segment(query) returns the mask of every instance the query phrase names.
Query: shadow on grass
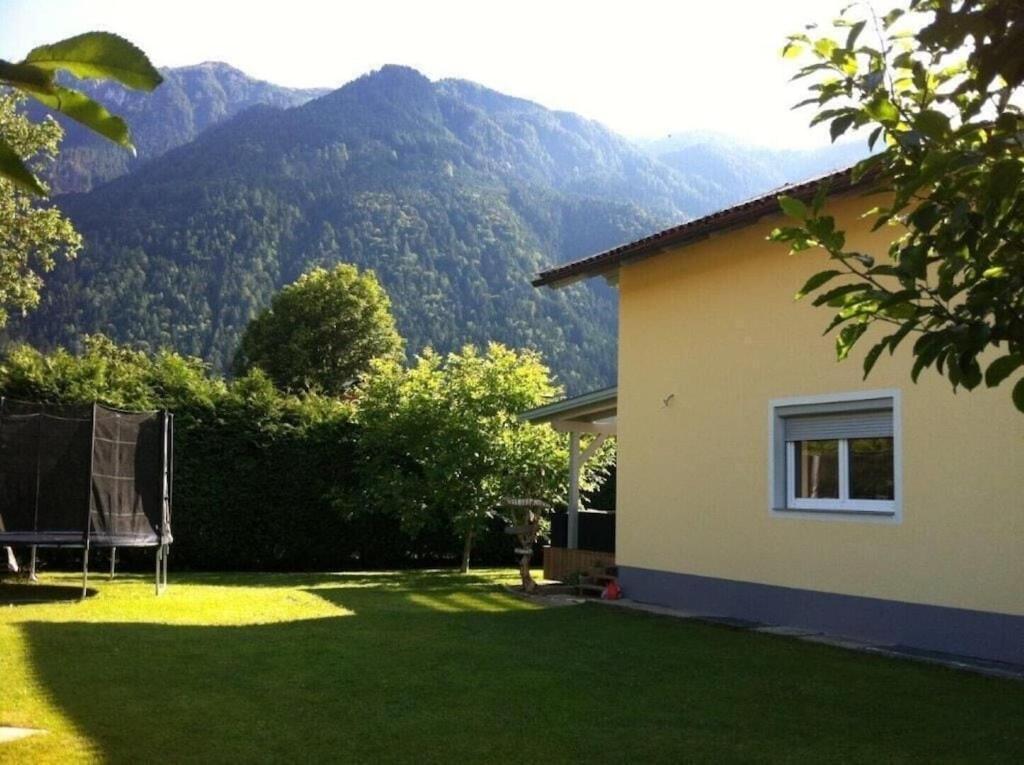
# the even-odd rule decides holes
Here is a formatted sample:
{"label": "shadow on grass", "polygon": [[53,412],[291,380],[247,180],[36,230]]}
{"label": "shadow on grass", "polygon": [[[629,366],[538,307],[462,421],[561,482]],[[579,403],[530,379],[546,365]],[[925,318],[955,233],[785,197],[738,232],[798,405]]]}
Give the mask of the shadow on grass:
{"label": "shadow on grass", "polygon": [[[73,585],[54,585],[7,581],[0,583],[0,606],[11,606],[34,605],[49,603],[77,602],[82,599],[82,587]],[[97,594],[97,590],[89,587],[86,591],[87,597],[92,597]]]}
{"label": "shadow on grass", "polygon": [[253,626],[177,626],[154,624],[22,623],[35,674],[64,715],[90,738],[104,761],[370,761],[403,762],[497,761],[668,762],[708,759],[779,760],[1017,759],[1024,751],[1019,715],[1024,706],[1024,686],[880,659],[791,641],[588,605],[578,608],[539,609],[490,588],[464,587],[430,574],[431,587],[405,575],[372,578],[375,587],[315,578],[308,590],[355,615]]}

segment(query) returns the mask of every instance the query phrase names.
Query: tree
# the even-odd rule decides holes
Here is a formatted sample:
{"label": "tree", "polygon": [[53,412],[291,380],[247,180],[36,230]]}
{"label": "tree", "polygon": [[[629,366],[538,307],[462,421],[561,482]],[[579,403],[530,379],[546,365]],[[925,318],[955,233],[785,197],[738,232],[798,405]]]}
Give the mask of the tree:
{"label": "tree", "polygon": [[[57,256],[74,257],[82,244],[81,238],[69,220],[56,207],[36,205],[31,196],[10,180],[0,177],[0,326],[6,324],[10,310],[24,312],[39,304],[43,273],[53,269]],[[51,117],[40,124],[34,124],[17,110],[22,97],[0,94],[0,143],[35,166],[55,158],[63,131]]]}
{"label": "tree", "polygon": [[235,371],[240,374],[254,367],[262,368],[281,388],[294,391],[317,389],[329,394],[339,394],[352,387],[374,359],[396,360],[401,357],[403,345],[390,310],[390,300],[371,270],[359,271],[354,265],[342,264],[330,270],[316,268],[283,289],[273,299],[271,305],[250,322],[243,336],[235,361]]}
{"label": "tree", "polygon": [[[552,399],[558,392],[538,354],[530,351],[519,352],[492,343],[483,354],[471,346],[443,357],[427,349],[408,370],[394,363],[378,363],[361,387],[356,421],[363,427],[358,448],[359,468],[366,506],[399,514],[405,527],[414,532],[429,524],[452,523],[463,539],[462,570],[468,572],[474,537],[480,534],[491,519],[504,512],[511,516],[515,513],[505,502],[508,498],[533,498],[552,504],[565,495],[568,473],[567,440],[548,426],[533,426],[520,420],[518,414]],[[593,488],[603,477],[611,452],[607,450],[590,462],[583,478],[584,488]]]}
{"label": "tree", "polygon": [[[111,79],[131,88],[152,91],[162,82],[162,77],[142,51],[128,41],[114,34],[102,32],[91,32],[35,48],[18,64],[0,59],[0,86],[11,88],[38,101],[51,110],[59,112],[129,150],[134,151],[127,123],[81,92],[58,82],[57,73],[64,72],[80,79]],[[29,194],[46,196],[47,189],[25,163],[25,155],[4,136],[0,136],[0,176]]]}
{"label": "tree", "polygon": [[48,195],[48,189],[31,168],[55,159],[63,131],[51,117],[40,124],[34,124],[17,110],[26,95],[128,148],[132,147],[126,123],[83,94],[56,81],[59,70],[81,78],[114,79],[130,87],[152,90],[163,80],[144,54],[127,41],[109,33],[89,33],[33,49],[21,63],[14,64],[0,59],[0,327],[6,323],[10,309],[24,312],[38,304],[43,273],[53,269],[57,255],[73,258],[82,245],[81,237],[57,208],[36,206],[31,197]]}
{"label": "tree", "polygon": [[[866,353],[863,365],[866,378],[883,352],[893,353],[906,338],[914,335],[912,380],[932,366],[955,387],[997,386],[1024,367],[1024,122],[1021,105],[1024,62],[1024,5],[1016,0],[911,0],[908,13],[896,8],[878,19],[868,5],[851,6],[834,24],[833,32],[819,36],[815,30],[791,36],[783,55],[809,57],[796,76],[812,78],[811,97],[797,106],[812,105],[817,111],[811,123],[828,122],[833,141],[851,130],[869,131],[868,146],[882,149],[853,168],[853,179],[868,179],[876,192],[864,212],[877,229],[889,227],[894,233],[886,263],[847,247],[845,234],[825,210],[827,188],[821,188],[812,203],[781,196],[781,208],[798,222],[774,231],[770,238],[789,244],[793,253],[817,247],[826,250],[833,266],[812,276],[796,295],[817,294],[813,303],[836,312],[826,332],[838,328],[837,355],[843,360],[876,323],[888,330]],[[1021,376],[1011,390],[1015,407],[1024,412],[1024,380]],[[868,30],[878,42],[861,43]]]}

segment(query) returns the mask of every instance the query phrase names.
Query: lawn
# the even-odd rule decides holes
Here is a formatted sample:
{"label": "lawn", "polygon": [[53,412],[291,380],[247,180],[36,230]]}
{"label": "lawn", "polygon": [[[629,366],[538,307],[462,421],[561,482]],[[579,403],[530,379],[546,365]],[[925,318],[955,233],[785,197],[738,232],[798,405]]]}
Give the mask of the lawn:
{"label": "lawn", "polygon": [[[0,724],[46,728],[50,733],[0,746],[0,761],[34,763],[87,761],[142,762],[553,762],[808,761],[1024,761],[1024,684],[706,624],[687,622],[595,604],[542,608],[502,592],[508,573],[485,572],[467,576],[448,573],[382,573],[323,575],[177,575],[166,595],[156,598],[144,577],[95,582],[99,593],[85,602],[17,605],[0,607]],[[52,575],[45,583],[72,585],[75,577]]]}

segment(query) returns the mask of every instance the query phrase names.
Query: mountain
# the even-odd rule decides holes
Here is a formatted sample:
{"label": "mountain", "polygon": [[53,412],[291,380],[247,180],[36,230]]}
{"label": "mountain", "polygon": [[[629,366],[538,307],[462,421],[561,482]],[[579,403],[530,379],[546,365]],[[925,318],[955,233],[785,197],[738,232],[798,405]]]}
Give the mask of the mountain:
{"label": "mountain", "polygon": [[374,269],[391,296],[399,327],[414,352],[429,344],[442,351],[490,340],[539,349],[573,390],[614,380],[616,309],[611,289],[598,283],[563,291],[535,290],[528,281],[539,268],[639,237],[681,218],[700,205],[683,190],[674,172],[597,124],[461,81],[432,82],[412,69],[389,66],[340,88],[295,108],[253,107],[125,175],[87,193],[58,198],[89,243],[76,262],[60,265],[48,278],[42,306],[10,331],[43,346],[75,343],[82,333],[98,331],[149,347],[167,346],[208,359],[218,370],[228,368],[244,326],[280,287],[313,266],[345,261]]}
{"label": "mountain", "polygon": [[[83,81],[74,84],[129,121],[138,155],[134,159],[130,153],[105,141],[74,122],[58,116],[66,132],[59,157],[51,177],[54,193],[85,191],[123,174],[142,163],[190,141],[206,129],[256,104],[284,107],[299,105],[326,92],[322,89],[290,89],[255,79],[224,63],[208,62],[192,66],[161,69],[164,83],[151,94],[127,90],[116,84],[98,81]],[[30,109],[34,117],[42,116],[42,109]]]}
{"label": "mountain", "polygon": [[683,182],[697,194],[708,207],[701,212],[710,212],[762,194],[785,184],[803,180],[851,165],[867,156],[863,141],[851,141],[810,149],[779,149],[745,144],[719,133],[703,131],[682,131],[665,138],[642,142],[642,148],[652,157],[676,171]]}
{"label": "mountain", "polygon": [[[647,143],[643,148],[578,115],[556,111],[461,80],[431,81],[408,67],[388,66],[310,101],[307,93],[257,88],[250,79],[219,64],[173,70],[182,83],[211,80],[240,83],[237,88],[176,85],[160,96],[180,105],[140,102],[127,115],[149,160],[119,169],[131,171],[86,193],[57,197],[88,243],[76,262],[61,264],[48,278],[41,306],[25,320],[12,323],[7,334],[42,346],[75,345],[83,333],[99,332],[149,348],[166,346],[207,359],[217,371],[228,369],[245,326],[279,288],[313,266],[347,262],[374,269],[391,297],[400,330],[413,353],[429,345],[441,351],[490,340],[539,349],[571,392],[615,382],[617,309],[612,290],[599,281],[557,291],[532,289],[530,279],[541,268],[609,248],[808,174],[809,166],[832,159],[757,150],[713,140]],[[101,149],[72,146],[66,177],[109,178]],[[258,104],[218,122],[246,98],[304,100],[295,106]],[[180,117],[180,125],[164,126],[168,114]]]}

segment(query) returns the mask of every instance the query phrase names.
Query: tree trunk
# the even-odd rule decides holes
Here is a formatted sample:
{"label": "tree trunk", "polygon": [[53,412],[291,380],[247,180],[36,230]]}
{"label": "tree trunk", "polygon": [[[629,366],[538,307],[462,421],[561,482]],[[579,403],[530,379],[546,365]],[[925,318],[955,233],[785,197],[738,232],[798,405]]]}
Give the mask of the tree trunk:
{"label": "tree trunk", "polygon": [[526,510],[526,533],[518,535],[519,544],[521,552],[519,565],[522,590],[527,593],[533,593],[537,587],[536,581],[532,577],[530,567],[532,559],[533,546],[536,541],[540,520],[532,511]]}
{"label": "tree trunk", "polygon": [[520,559],[520,572],[522,588],[524,592],[531,593],[535,591],[537,587],[536,581],[532,577],[530,567],[532,555],[523,555]]}
{"label": "tree trunk", "polygon": [[466,533],[460,569],[460,573],[468,573],[470,569],[470,562],[474,533],[472,530]]}

